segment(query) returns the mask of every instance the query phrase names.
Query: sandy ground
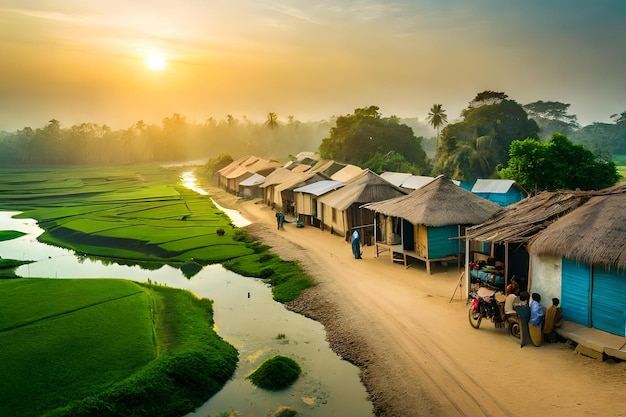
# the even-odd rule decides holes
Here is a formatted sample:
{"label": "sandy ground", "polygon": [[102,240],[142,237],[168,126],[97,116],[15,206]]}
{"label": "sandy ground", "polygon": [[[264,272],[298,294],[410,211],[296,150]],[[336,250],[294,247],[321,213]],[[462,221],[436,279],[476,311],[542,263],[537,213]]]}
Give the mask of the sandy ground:
{"label": "sandy ground", "polygon": [[210,193],[219,204],[239,211],[254,224],[248,226],[249,232],[271,246],[283,259],[298,260],[319,285],[307,291],[288,307],[320,322],[325,326],[329,343],[335,352],[361,369],[361,377],[374,405],[376,416],[441,416],[626,416],[626,362],[602,362],[577,354],[565,343],[520,347],[501,329],[486,321],[477,331],[468,324],[466,303],[459,289],[452,299],[460,274],[455,266],[434,265],[432,275],[427,275],[422,262],[406,268],[401,264],[392,264],[388,255],[375,256],[374,247],[364,247],[363,260],[356,260],[352,255],[350,245],[341,238],[312,227],[296,228],[294,224],[286,224],[284,230],[277,231],[273,210],[256,200],[241,200],[218,189],[209,189]]}

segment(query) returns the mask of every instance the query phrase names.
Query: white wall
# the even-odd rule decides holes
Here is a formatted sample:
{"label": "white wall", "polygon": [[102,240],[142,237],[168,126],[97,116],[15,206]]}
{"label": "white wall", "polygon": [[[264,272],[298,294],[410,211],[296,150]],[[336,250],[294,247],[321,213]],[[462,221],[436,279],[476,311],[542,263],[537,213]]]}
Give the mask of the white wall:
{"label": "white wall", "polygon": [[538,257],[531,254],[531,276],[530,293],[536,292],[541,295],[541,305],[547,308],[552,304],[552,298],[555,297],[561,299],[561,284],[562,258],[554,256],[544,256]]}

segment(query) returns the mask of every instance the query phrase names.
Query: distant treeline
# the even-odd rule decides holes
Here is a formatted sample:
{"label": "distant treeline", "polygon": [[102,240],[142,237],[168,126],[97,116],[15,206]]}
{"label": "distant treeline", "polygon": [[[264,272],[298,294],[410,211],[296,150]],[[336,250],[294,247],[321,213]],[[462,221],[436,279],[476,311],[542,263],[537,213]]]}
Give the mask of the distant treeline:
{"label": "distant treeline", "polygon": [[[66,127],[58,120],[52,119],[42,128],[25,127],[14,132],[0,131],[0,166],[23,165],[50,165],[146,162],[200,160],[225,153],[237,156],[249,154],[275,158],[285,158],[303,151],[317,151],[320,144],[335,124],[335,117],[329,120],[301,122],[290,116],[285,122],[279,121],[274,113],[270,113],[266,122],[253,122],[244,117],[240,120],[229,115],[223,121],[210,118],[201,123],[188,121],[183,115],[175,114],[164,119],[160,126],[139,121],[126,129],[114,130],[108,126],[95,123],[84,123]],[[420,135],[432,135],[432,129],[416,118],[403,120]],[[434,155],[434,140],[430,150]]]}
{"label": "distant treeline", "polygon": [[141,121],[126,129],[114,130],[107,126],[94,123],[84,123],[63,128],[60,121],[52,119],[42,128],[26,127],[15,132],[0,132],[0,162],[1,166],[22,165],[52,165],[174,161],[205,159],[212,155],[227,153],[235,155],[252,154],[263,156],[281,157],[307,150],[315,151],[324,136],[328,134],[331,125],[331,121],[309,122],[305,123],[290,119],[288,123],[280,123],[269,126],[265,123],[255,123],[245,119],[241,121],[231,117],[221,121],[209,119],[201,123],[191,123],[178,113],[164,119],[161,125],[147,124]]}

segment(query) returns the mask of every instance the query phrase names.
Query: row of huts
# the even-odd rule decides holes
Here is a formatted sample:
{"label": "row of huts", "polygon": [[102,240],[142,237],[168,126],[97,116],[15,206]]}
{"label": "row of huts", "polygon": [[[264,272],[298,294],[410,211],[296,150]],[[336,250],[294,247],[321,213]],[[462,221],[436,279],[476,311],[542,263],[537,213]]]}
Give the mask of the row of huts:
{"label": "row of huts", "polygon": [[[568,191],[546,192],[530,198],[516,182],[501,180],[479,180],[472,185],[462,184],[443,177],[424,177],[403,173],[385,173],[378,175],[369,170],[332,161],[319,161],[309,156],[287,164],[246,155],[219,171],[216,180],[220,186],[243,197],[260,199],[266,204],[311,225],[349,239],[352,232],[358,229],[365,244],[375,245],[376,256],[383,254],[391,260],[408,266],[412,259],[423,261],[429,273],[433,262],[456,262],[464,265],[467,292],[472,274],[470,265],[479,260],[492,259],[504,267],[500,275],[504,287],[514,275],[528,283],[527,288],[550,297],[559,297],[566,319],[587,327],[591,327],[620,336],[626,336],[626,219],[622,207],[626,201],[626,183],[601,191]],[[549,298],[545,296],[544,305],[548,306]]]}

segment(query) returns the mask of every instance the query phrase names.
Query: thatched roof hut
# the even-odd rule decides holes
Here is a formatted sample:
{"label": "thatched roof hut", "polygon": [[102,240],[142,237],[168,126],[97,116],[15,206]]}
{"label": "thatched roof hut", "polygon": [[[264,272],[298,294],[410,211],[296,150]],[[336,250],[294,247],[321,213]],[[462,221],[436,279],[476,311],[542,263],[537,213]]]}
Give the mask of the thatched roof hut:
{"label": "thatched roof hut", "polygon": [[[361,210],[360,206],[365,203],[389,199],[404,195],[406,191],[388,182],[369,169],[364,169],[342,187],[328,193],[318,199],[318,217],[325,227],[329,228],[338,234],[344,235],[356,227],[366,225],[371,229],[373,222],[373,214],[366,210]],[[334,175],[331,179],[339,181]],[[350,168],[351,173],[357,171]]]}
{"label": "thatched roof hut", "polygon": [[466,230],[466,237],[472,240],[487,242],[491,241],[495,243],[527,243],[553,223],[562,217],[585,204],[591,197],[609,194],[623,193],[626,183],[622,183],[614,187],[598,191],[578,191],[566,190],[551,192],[546,191],[505,208],[496,215],[480,224]]}
{"label": "thatched roof hut", "polygon": [[482,223],[501,209],[498,205],[475,195],[455,185],[453,181],[441,175],[429,183],[407,195],[384,201],[366,204],[361,207],[389,216],[401,218],[413,224],[420,224],[430,227],[436,227],[452,225],[473,225]]}
{"label": "thatched roof hut", "polygon": [[578,208],[559,218],[546,228],[529,243],[530,254],[562,256],[580,262],[609,269],[626,269],[626,217],[625,213],[626,201],[626,182],[599,192],[588,192],[589,200]]}
{"label": "thatched roof hut", "polygon": [[347,182],[345,186],[326,195],[319,200],[322,203],[341,211],[348,209],[351,205],[356,203],[361,204],[368,202],[380,201],[397,197],[406,193],[404,190],[390,183],[367,168],[361,172],[358,176]]}

